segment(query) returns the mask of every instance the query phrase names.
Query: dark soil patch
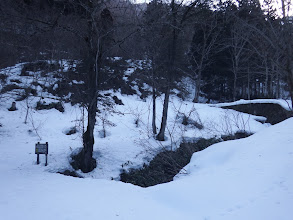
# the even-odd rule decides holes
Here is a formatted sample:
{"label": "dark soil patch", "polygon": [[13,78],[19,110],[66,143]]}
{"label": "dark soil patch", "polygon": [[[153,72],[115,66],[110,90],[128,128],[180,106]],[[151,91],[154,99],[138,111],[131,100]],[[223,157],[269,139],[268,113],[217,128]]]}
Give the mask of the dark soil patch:
{"label": "dark soil patch", "polygon": [[78,177],[79,178],[83,178],[83,177],[75,172],[76,171],[64,170],[66,171],[61,171],[56,173],[62,174],[67,176]]}
{"label": "dark soil patch", "polygon": [[33,89],[29,87],[23,89],[25,90],[20,94],[18,96],[16,99],[16,101],[21,101],[25,100],[28,96],[32,95],[33,96],[37,96],[37,90],[35,89]]}
{"label": "dark soil patch", "polygon": [[233,135],[222,135],[221,138],[223,141],[232,140],[233,140],[249,137],[251,134],[252,136],[252,133],[248,133],[244,131],[239,131],[237,132]]}
{"label": "dark soil patch", "polygon": [[181,143],[179,148],[175,151],[165,151],[161,152],[155,156],[153,160],[148,165],[144,164],[143,168],[137,169],[130,169],[129,171],[123,170],[119,177],[122,182],[131,183],[143,187],[147,187],[155,185],[172,181],[175,175],[176,175],[189,163],[193,153],[203,150],[208,147],[216,143],[223,141],[229,140],[233,140],[247,137],[251,135],[251,133],[247,133],[243,131],[239,131],[233,135],[229,135],[223,136],[219,139],[214,138],[210,139],[205,139],[201,138],[194,142],[185,142]]}
{"label": "dark soil patch", "polygon": [[204,127],[201,122],[196,122],[198,121],[193,120],[189,117],[184,114],[183,113],[182,124],[186,126],[191,126],[196,128],[200,130],[204,128]]}
{"label": "dark soil patch", "polygon": [[221,108],[227,109],[231,109],[242,112],[250,114],[259,116],[263,116],[267,118],[266,122],[274,125],[289,118],[293,116],[293,113],[285,109],[278,104],[270,103],[253,103],[249,104],[244,104],[228,106],[226,106]]}
{"label": "dark soil patch", "polygon": [[114,96],[112,97],[115,103],[116,104],[120,105],[124,105],[122,101],[123,100],[121,100],[116,96]]}
{"label": "dark soil patch", "polygon": [[17,89],[21,89],[23,88],[16,84],[9,84],[3,87],[1,92],[4,93]]}
{"label": "dark soil patch", "polygon": [[0,74],[0,81],[5,82],[8,76],[4,74]]}
{"label": "dark soil patch", "polygon": [[60,69],[60,65],[56,63],[49,63],[46,61],[37,61],[35,62],[27,63],[23,65],[23,67],[21,71],[21,76],[29,76],[29,72],[43,71],[48,72],[56,71],[56,70]]}
{"label": "dark soil patch", "polygon": [[[95,159],[93,158],[91,158],[91,160],[89,164],[85,165],[84,162],[84,153],[82,149],[79,153],[71,155],[72,161],[71,160],[70,164],[74,170],[79,170],[80,168],[82,172],[86,173],[91,171],[96,168],[97,164]],[[87,170],[88,167],[90,171]]]}
{"label": "dark soil patch", "polygon": [[151,161],[149,165],[145,165],[140,169],[132,169],[128,172],[124,170],[122,172],[120,175],[120,179],[122,182],[131,183],[138,186],[147,187],[155,185],[172,181],[175,175],[179,173],[180,170],[190,162],[191,157],[194,152],[200,151],[204,149],[213,144],[220,142],[222,140],[212,138],[214,139],[200,139],[195,143],[182,143],[179,148],[175,151],[164,151],[160,153]]}
{"label": "dark soil patch", "polygon": [[42,110],[46,109],[47,110],[55,108],[57,110],[61,112],[64,112],[64,108],[61,102],[54,102],[47,104],[43,102],[39,102],[41,101],[37,102],[37,104],[36,109],[38,110]]}
{"label": "dark soil patch", "polygon": [[77,128],[75,127],[71,127],[66,133],[66,135],[71,135],[77,133]]}
{"label": "dark soil patch", "polygon": [[20,84],[22,82],[20,80],[16,79],[11,79],[10,82]]}

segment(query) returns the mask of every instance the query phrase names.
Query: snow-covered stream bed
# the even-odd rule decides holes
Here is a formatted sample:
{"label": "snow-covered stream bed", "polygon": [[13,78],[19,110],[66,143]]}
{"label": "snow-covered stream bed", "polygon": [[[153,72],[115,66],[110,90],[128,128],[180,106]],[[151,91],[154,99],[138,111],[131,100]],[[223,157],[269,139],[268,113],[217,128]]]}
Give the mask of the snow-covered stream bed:
{"label": "snow-covered stream bed", "polygon": [[[65,176],[55,173],[63,169],[69,168],[69,154],[81,146],[80,133],[67,136],[63,131],[74,125],[81,114],[80,109],[66,104],[64,114],[56,110],[32,111],[29,123],[24,125],[25,103],[17,102],[18,110],[14,112],[7,111],[11,102],[2,103],[0,110],[0,121],[2,125],[0,132],[0,219],[7,219],[116,219],[223,219],[283,219],[292,219],[293,211],[291,207],[293,202],[293,122],[292,118],[273,126],[259,123],[250,115],[212,107],[203,104],[181,103],[174,97],[171,106],[169,126],[176,125],[172,136],[175,140],[184,134],[185,137],[211,137],[225,130],[239,130],[233,121],[237,114],[248,130],[257,133],[244,139],[219,143],[193,155],[191,162],[185,168],[187,174],[177,176],[173,182],[146,188],[109,180],[118,176],[123,163],[130,161],[132,166],[138,166],[160,146],[151,136],[146,126],[151,118],[148,111],[150,100],[143,102],[134,97],[118,96],[125,105],[116,107],[120,114],[113,113],[107,118],[117,126],[109,127],[109,137],[99,139],[99,131],[102,125],[97,126],[96,133],[95,156],[98,162],[98,167],[82,179]],[[185,127],[176,122],[176,111],[189,112],[194,107],[206,129],[201,130]],[[36,165],[36,156],[34,152],[34,143],[39,141],[38,134],[45,141],[49,141],[49,165],[45,168],[43,156],[40,165]],[[141,122],[137,128],[134,122],[139,115]],[[163,144],[167,146],[171,144],[171,137]],[[38,135],[36,135],[33,127],[37,128]],[[231,121],[229,125],[221,123]]]}
{"label": "snow-covered stream bed", "polygon": [[[136,95],[128,96],[112,91],[104,91],[111,96],[120,99],[123,105],[115,105],[113,109],[105,109],[98,114],[95,135],[94,156],[97,161],[97,169],[87,174],[76,171],[85,178],[76,178],[56,173],[70,168],[70,155],[82,147],[83,110],[76,105],[64,104],[65,113],[61,113],[55,109],[35,111],[35,107],[40,98],[30,96],[25,100],[16,102],[17,111],[7,111],[18,94],[15,90],[0,96],[0,219],[7,220],[53,220],[98,219],[109,220],[113,219],[130,220],[160,220],[164,219],[185,220],[220,220],[291,220],[293,216],[293,134],[293,117],[275,125],[262,124],[263,118],[227,109],[217,108],[226,104],[215,105],[197,104],[181,100],[175,96],[171,96],[166,135],[167,141],[159,142],[153,138],[151,126],[152,112],[152,101],[149,97],[143,101]],[[215,144],[202,151],[195,153],[182,173],[176,176],[172,182],[144,188],[120,182],[119,175],[122,169],[137,168],[148,162],[163,149],[176,149],[183,140],[192,140],[196,138],[211,138],[232,134],[238,131],[244,131],[255,134],[247,138]],[[37,165],[34,148],[37,141],[49,143],[48,166],[44,166],[45,158],[41,155],[41,164]],[[15,79],[32,80],[27,77],[19,77],[21,66],[17,66],[9,72],[8,80]],[[157,125],[160,125],[163,97],[157,97]],[[182,114],[202,125],[202,130],[191,124],[183,125]],[[37,89],[47,103],[54,102],[56,97]],[[275,100],[265,100],[285,106],[289,106],[285,101]],[[79,132],[71,135],[65,135],[74,126]],[[255,104],[264,100],[253,100]],[[26,82],[22,81],[20,85],[24,86]],[[241,100],[242,105],[248,101]],[[104,108],[99,104],[99,110]],[[24,123],[27,114],[27,124]]]}

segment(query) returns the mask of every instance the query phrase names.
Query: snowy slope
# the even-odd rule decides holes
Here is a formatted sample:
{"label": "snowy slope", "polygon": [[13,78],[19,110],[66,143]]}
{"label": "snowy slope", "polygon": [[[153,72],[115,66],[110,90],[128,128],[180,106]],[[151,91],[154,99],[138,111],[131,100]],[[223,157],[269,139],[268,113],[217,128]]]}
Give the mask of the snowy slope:
{"label": "snowy slope", "polygon": [[[112,125],[106,125],[106,130],[107,136],[101,139],[101,132],[103,128],[100,118],[97,118],[97,125],[95,129],[95,137],[94,156],[97,160],[98,164],[98,168],[88,174],[83,174],[79,172],[82,176],[106,179],[118,179],[123,164],[124,169],[141,166],[146,163],[159,151],[163,148],[178,147],[182,139],[193,139],[199,137],[209,138],[226,134],[232,134],[240,130],[254,133],[268,126],[254,120],[257,116],[237,112],[233,110],[228,110],[212,107],[205,104],[196,104],[189,102],[182,102],[176,97],[171,98],[170,108],[168,122],[168,129],[166,133],[167,141],[159,142],[153,138],[151,128],[151,105],[152,101],[150,98],[143,102],[136,96],[122,96],[116,92],[116,95],[123,101],[124,105],[116,106],[113,111],[108,112],[103,117],[107,119]],[[0,138],[1,154],[9,155],[11,159],[11,164],[17,164],[28,169],[35,163],[36,157],[34,154],[34,144],[39,141],[44,142],[49,142],[49,165],[44,169],[49,172],[56,172],[69,169],[70,154],[82,147],[81,130],[81,126],[82,110],[76,106],[65,104],[65,112],[62,113],[56,110],[43,110],[37,111],[32,108],[29,109],[28,123],[24,124],[27,109],[25,101],[17,102],[18,110],[13,112],[6,110],[11,106],[12,99],[8,99],[0,105],[0,122],[4,126],[0,128]],[[184,126],[178,118],[178,112],[188,115],[195,120],[200,120],[204,127],[202,130],[188,126]],[[65,131],[76,125],[81,132],[71,135],[65,135]],[[159,125],[162,102],[162,98],[157,103],[158,109],[157,124]],[[33,107],[38,98],[31,98],[31,106]],[[138,125],[134,124],[136,120],[139,120]],[[40,162],[44,162],[43,157]]]}
{"label": "snowy slope", "polygon": [[[293,124],[293,119],[289,119],[281,123],[267,128],[248,138],[216,144],[201,152],[195,153],[190,164],[186,168],[190,174],[178,177],[175,181],[144,189],[136,186],[115,181],[101,180],[89,178],[81,179],[59,175],[54,173],[44,172],[41,166],[33,165],[23,165],[15,159],[13,154],[3,154],[3,145],[1,141],[1,152],[0,213],[1,219],[98,219],[223,219],[292,219],[293,211],[291,207],[293,200],[293,138],[292,134]],[[15,146],[11,143],[7,148]]]}
{"label": "snowy slope", "polygon": [[[255,120],[260,117],[204,104],[196,104],[171,96],[166,135],[167,141],[159,142],[154,139],[151,131],[152,101],[149,97],[143,101],[136,95],[128,96],[112,91],[104,91],[112,96],[117,96],[124,104],[101,112],[98,116],[95,131],[94,155],[98,164],[95,170],[87,174],[77,171],[84,179],[69,177],[55,173],[70,168],[70,154],[82,148],[82,109],[76,105],[64,104],[65,112],[61,113],[55,109],[35,111],[34,107],[41,97],[30,97],[26,100],[17,102],[17,111],[7,111],[17,94],[16,89],[0,97],[0,169],[0,219],[10,220],[21,219],[27,220],[42,219],[167,219],[257,219],[292,219],[293,212],[290,208],[293,201],[293,138],[292,134],[293,118],[276,125],[262,124]],[[193,155],[191,162],[184,169],[186,174],[178,175],[173,182],[144,189],[133,185],[110,180],[118,180],[123,164],[123,169],[141,166],[149,161],[156,153],[165,148],[177,148],[183,139],[191,141],[199,137],[209,138],[232,134],[240,130],[256,134],[245,139],[219,143]],[[49,143],[49,163],[46,168],[44,158],[41,154],[41,164],[37,166],[34,146],[37,141]],[[20,77],[21,63],[5,72],[8,76],[7,80],[11,82],[21,79],[23,85],[28,84],[33,80],[30,76]],[[182,125],[182,114],[203,125],[203,130],[190,125]],[[160,124],[163,96],[157,98],[157,127]],[[36,90],[47,98],[41,100],[48,102],[56,101],[55,97],[42,91],[41,87],[37,85]],[[64,135],[72,127],[76,127],[80,130],[74,135]],[[106,129],[106,137],[102,139],[103,119],[107,120]],[[24,123],[28,109],[28,123]],[[98,109],[104,109],[99,104]],[[49,82],[44,80],[44,84]]]}
{"label": "snowy slope", "polygon": [[[258,117],[232,110],[213,107],[206,104],[195,104],[191,102],[181,100],[175,96],[171,96],[165,142],[158,142],[153,137],[151,125],[152,115],[152,101],[150,97],[142,101],[137,95],[129,96],[111,91],[103,91],[111,96],[116,96],[122,101],[124,105],[115,105],[113,109],[104,107],[98,102],[98,109],[102,110],[98,115],[95,130],[95,137],[94,156],[98,161],[97,169],[87,174],[78,173],[84,176],[102,179],[118,179],[122,168],[127,169],[141,166],[146,163],[163,148],[178,147],[182,139],[189,140],[200,137],[209,138],[217,136],[233,134],[239,130],[254,133],[268,126],[256,121]],[[7,110],[17,97],[18,90],[12,90],[0,97],[0,122],[3,126],[0,130],[0,145],[2,149],[0,153],[10,155],[11,160],[29,168],[35,162],[34,145],[37,141],[49,142],[49,165],[45,170],[49,172],[56,172],[71,168],[69,164],[71,153],[79,150],[82,146],[82,133],[83,109],[76,105],[64,104],[65,112],[62,113],[56,110],[35,110],[36,103],[41,100],[48,103],[55,102],[58,98],[41,88],[54,84],[56,79],[50,77],[54,73],[49,73],[49,77],[43,77],[42,74],[34,72],[27,76],[21,76],[22,64],[18,64],[13,67],[2,69],[0,73],[7,75],[7,83],[14,83],[13,80],[19,80],[18,86],[28,86],[30,82],[36,80],[41,86],[34,87],[38,93],[39,97],[30,96],[25,100],[17,102],[17,111],[11,112]],[[203,125],[203,130],[192,126],[183,126],[182,121],[182,114]],[[164,96],[159,96],[157,100],[157,127],[160,123]],[[77,127],[79,132],[69,136],[64,134],[72,127]],[[104,130],[102,120],[107,121],[105,125],[106,137],[101,139]],[[28,111],[27,125],[24,123]],[[84,120],[86,125],[86,111]]]}

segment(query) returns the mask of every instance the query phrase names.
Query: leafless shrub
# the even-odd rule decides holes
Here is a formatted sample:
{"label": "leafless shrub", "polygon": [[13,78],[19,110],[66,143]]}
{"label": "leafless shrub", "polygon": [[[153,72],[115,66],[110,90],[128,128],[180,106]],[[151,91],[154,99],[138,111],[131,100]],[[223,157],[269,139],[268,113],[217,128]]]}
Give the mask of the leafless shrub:
{"label": "leafless shrub", "polygon": [[232,135],[236,132],[240,132],[251,133],[250,124],[249,125],[250,116],[249,114],[247,118],[243,113],[235,111],[228,110],[224,110],[219,122],[216,123],[210,120],[207,124],[206,122],[206,127],[212,134],[223,135]]}

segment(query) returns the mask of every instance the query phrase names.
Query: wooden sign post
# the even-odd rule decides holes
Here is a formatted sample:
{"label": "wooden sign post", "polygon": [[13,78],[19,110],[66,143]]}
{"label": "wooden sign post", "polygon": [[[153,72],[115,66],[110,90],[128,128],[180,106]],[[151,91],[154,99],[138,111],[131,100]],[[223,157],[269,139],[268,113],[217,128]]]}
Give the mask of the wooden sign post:
{"label": "wooden sign post", "polygon": [[39,154],[45,154],[46,158],[46,161],[45,166],[47,166],[48,162],[47,164],[48,159],[47,161],[48,151],[48,142],[44,143],[46,144],[42,144],[39,142],[35,144],[35,154],[37,154],[37,164],[39,164]]}

